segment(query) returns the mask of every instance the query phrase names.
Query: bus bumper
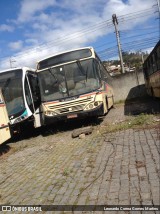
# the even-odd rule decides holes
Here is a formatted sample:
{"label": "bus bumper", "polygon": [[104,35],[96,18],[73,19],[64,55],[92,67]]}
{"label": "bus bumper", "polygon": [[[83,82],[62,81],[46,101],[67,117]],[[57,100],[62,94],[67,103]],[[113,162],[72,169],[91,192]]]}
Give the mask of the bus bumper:
{"label": "bus bumper", "polygon": [[[53,123],[59,121],[74,119],[78,119],[88,117],[96,116],[100,116],[104,115],[104,111],[103,104],[101,104],[101,105],[94,109],[86,111],[73,112],[68,114],[64,114],[53,116],[44,116],[44,125],[52,124]],[[72,119],[72,115],[76,115],[76,117],[73,117]]]}

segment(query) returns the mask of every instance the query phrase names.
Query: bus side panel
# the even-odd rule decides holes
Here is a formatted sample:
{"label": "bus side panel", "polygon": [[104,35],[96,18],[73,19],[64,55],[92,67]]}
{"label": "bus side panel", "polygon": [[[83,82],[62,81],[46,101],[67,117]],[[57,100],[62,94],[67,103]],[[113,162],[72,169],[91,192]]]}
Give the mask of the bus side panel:
{"label": "bus side panel", "polygon": [[111,108],[114,104],[113,96],[113,92],[112,88],[108,85],[108,91],[107,95],[108,103],[108,108]]}
{"label": "bus side panel", "polygon": [[3,101],[1,93],[0,94],[0,144],[4,143],[7,140],[11,138],[10,130],[9,125],[9,121],[7,113],[6,107]]}
{"label": "bus side panel", "polygon": [[151,96],[160,97],[160,70],[154,73],[150,76],[150,83],[149,84],[151,88]]}
{"label": "bus side panel", "polygon": [[143,65],[143,69],[145,81],[146,88],[148,95],[155,97],[160,97],[160,39],[154,48],[145,61]]}
{"label": "bus side panel", "polygon": [[105,81],[105,90],[104,88],[105,91],[107,106],[106,112],[104,112],[105,114],[108,110],[109,109],[114,105],[114,95],[112,87],[107,83]]}

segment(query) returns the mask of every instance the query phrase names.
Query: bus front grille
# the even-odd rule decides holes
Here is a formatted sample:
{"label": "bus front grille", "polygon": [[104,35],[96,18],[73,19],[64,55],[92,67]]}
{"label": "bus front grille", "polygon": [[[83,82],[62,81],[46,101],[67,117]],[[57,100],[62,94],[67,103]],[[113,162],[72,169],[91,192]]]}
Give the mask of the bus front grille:
{"label": "bus front grille", "polygon": [[55,105],[51,105],[47,107],[51,110],[55,110],[57,113],[62,114],[71,112],[82,111],[86,105],[87,104],[93,99],[90,97],[88,98],[87,98],[79,100],[68,102],[61,104]]}
{"label": "bus front grille", "polygon": [[78,111],[82,111],[85,105],[77,105],[75,106],[74,106],[66,108],[59,109],[59,112],[60,114],[65,113],[74,112]]}

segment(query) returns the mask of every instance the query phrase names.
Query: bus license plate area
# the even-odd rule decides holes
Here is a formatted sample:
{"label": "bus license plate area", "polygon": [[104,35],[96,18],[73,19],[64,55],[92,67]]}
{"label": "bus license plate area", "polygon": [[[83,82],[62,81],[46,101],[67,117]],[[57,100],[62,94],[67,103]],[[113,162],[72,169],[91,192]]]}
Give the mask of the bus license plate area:
{"label": "bus license plate area", "polygon": [[67,115],[68,120],[69,119],[72,118],[77,118],[79,116],[76,114],[69,114],[71,115]]}

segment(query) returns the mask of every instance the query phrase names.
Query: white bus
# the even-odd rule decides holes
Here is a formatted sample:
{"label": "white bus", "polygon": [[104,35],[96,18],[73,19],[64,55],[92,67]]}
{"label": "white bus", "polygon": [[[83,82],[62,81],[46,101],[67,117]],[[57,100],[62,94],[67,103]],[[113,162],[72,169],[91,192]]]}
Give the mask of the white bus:
{"label": "white bus", "polygon": [[35,123],[35,126],[38,126],[35,119],[36,117],[36,112],[38,111],[40,104],[40,96],[37,78],[37,75],[34,70],[26,67],[21,67],[23,68],[17,68],[6,70],[0,71],[0,88],[2,89],[2,93],[5,101],[8,114],[11,127],[14,129],[12,130],[18,130],[22,124],[29,121]]}
{"label": "white bus", "polygon": [[149,55],[145,61],[143,65],[143,70],[144,74],[145,84],[147,91],[147,93],[151,96],[160,98],[160,39]]}
{"label": "white bus", "polygon": [[4,143],[6,141],[11,138],[11,136],[9,124],[9,120],[7,112],[6,107],[3,96],[2,97],[1,88],[0,91],[0,144]]}
{"label": "white bus", "polygon": [[60,120],[66,120],[72,118],[78,118],[92,116],[100,116],[106,114],[109,108],[113,106],[114,99],[113,96],[114,96],[112,88],[107,82],[107,77],[106,79],[107,72],[104,67],[101,61],[97,55],[92,47],[87,47],[61,53],[44,59],[38,62],[37,66],[37,70],[40,90],[41,96],[41,107],[43,114],[43,125],[51,124],[55,121]]}

